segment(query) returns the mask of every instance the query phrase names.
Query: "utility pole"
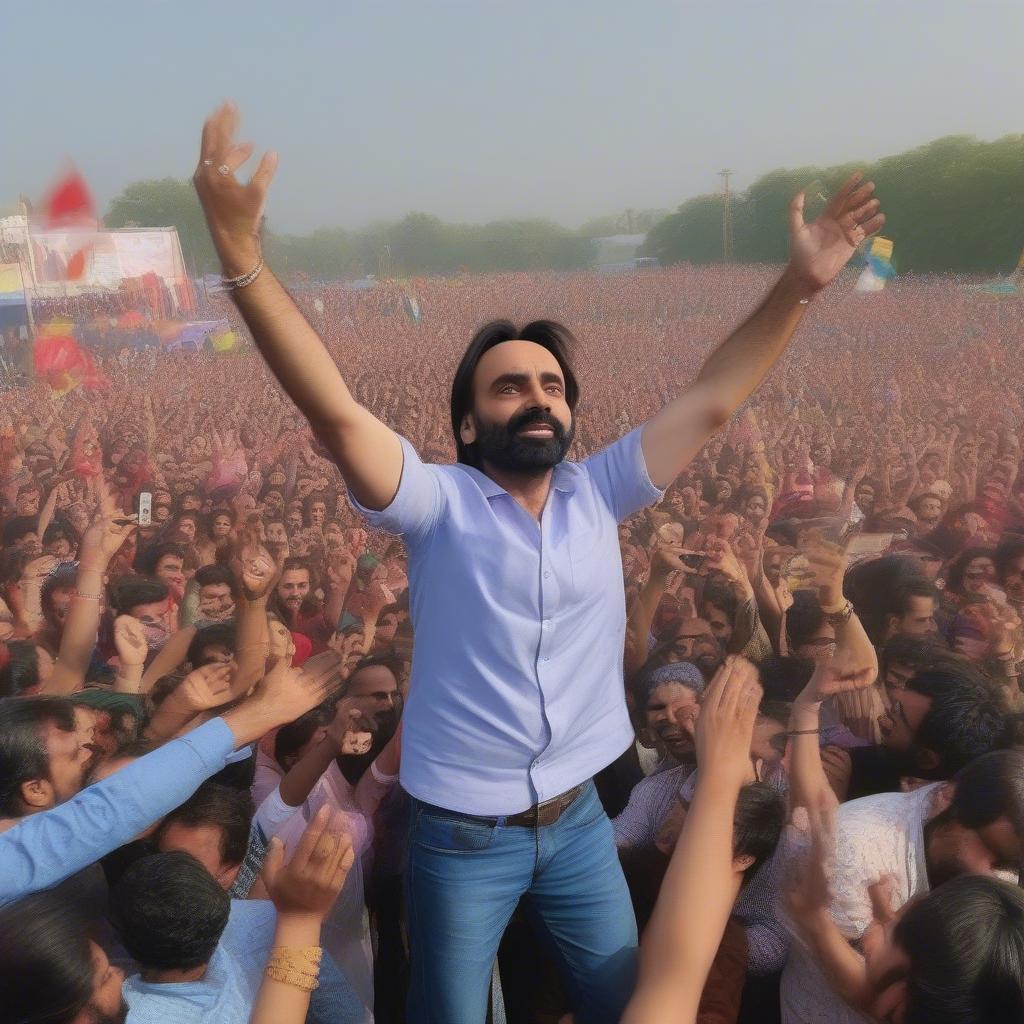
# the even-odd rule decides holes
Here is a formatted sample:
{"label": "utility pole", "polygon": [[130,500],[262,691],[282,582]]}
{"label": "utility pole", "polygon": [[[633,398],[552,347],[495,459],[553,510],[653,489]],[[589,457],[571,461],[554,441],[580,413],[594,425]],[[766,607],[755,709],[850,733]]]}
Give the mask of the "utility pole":
{"label": "utility pole", "polygon": [[721,169],[719,174],[723,181],[723,260],[727,263],[732,262],[733,256],[733,248],[730,183],[729,179],[735,172],[729,169]]}

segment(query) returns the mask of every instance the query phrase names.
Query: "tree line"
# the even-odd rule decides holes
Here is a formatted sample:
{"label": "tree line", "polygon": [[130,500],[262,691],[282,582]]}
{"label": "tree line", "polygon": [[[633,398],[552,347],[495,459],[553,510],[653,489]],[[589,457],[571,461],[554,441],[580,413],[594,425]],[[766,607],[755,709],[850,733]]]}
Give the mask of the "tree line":
{"label": "tree line", "polygon": [[[373,224],[357,231],[327,226],[306,235],[280,234],[269,225],[263,245],[268,259],[285,278],[299,276],[320,280],[358,277],[369,274],[399,276],[477,272],[572,270],[593,266],[598,244],[585,233],[573,231],[543,219],[505,220],[481,224],[452,224],[423,213],[410,213],[399,221]],[[111,203],[103,222],[109,228],[136,226],[174,226],[178,231],[186,263],[194,274],[217,272],[218,263],[195,192],[189,182],[169,178],[131,183]]]}
{"label": "tree line", "polygon": [[[746,192],[731,196],[733,259],[738,262],[782,262],[786,259],[788,202],[798,190],[807,189],[807,216],[809,220],[855,168],[874,180],[888,220],[883,233],[895,243],[893,262],[897,272],[999,273],[1013,270],[1024,246],[1024,135],[1010,135],[988,144],[969,136],[944,137],[918,148],[870,163],[774,170],[758,179]],[[643,251],[665,263],[714,263],[723,260],[723,195],[713,194],[691,198],[650,230]]]}
{"label": "tree line", "polygon": [[[871,163],[778,169],[762,176],[745,192],[730,197],[734,261],[780,263],[787,257],[787,206],[794,192],[807,189],[807,218],[813,217],[853,169],[861,169],[875,182],[887,216],[884,234],[895,242],[893,262],[898,272],[996,273],[1012,271],[1024,245],[1024,135],[1010,135],[988,144],[969,136],[953,136]],[[266,255],[283,275],[326,280],[372,274],[401,276],[471,272],[573,270],[592,268],[598,254],[597,236],[648,231],[642,252],[663,262],[715,263],[723,260],[723,196],[711,194],[688,199],[673,213],[660,219],[654,210],[594,219],[576,232],[544,219],[501,220],[485,224],[454,224],[424,213],[410,213],[399,221],[373,224],[359,230],[325,227],[304,236],[267,231]],[[191,183],[170,178],[132,183],[109,205],[106,226],[176,226],[189,268],[196,273],[215,272],[219,266]]]}

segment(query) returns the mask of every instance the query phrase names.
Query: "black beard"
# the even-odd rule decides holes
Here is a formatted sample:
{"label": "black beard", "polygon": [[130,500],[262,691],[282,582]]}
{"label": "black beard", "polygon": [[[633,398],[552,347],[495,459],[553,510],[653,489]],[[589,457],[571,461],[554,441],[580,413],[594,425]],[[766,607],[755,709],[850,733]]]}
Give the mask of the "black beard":
{"label": "black beard", "polygon": [[[566,432],[562,424],[550,415],[537,411],[531,411],[514,418],[505,424],[485,424],[479,426],[475,449],[481,465],[486,462],[498,468],[512,473],[532,475],[551,469],[564,460],[574,440],[575,423]],[[544,439],[523,437],[518,432],[525,427],[543,424],[552,427],[553,437]]]}

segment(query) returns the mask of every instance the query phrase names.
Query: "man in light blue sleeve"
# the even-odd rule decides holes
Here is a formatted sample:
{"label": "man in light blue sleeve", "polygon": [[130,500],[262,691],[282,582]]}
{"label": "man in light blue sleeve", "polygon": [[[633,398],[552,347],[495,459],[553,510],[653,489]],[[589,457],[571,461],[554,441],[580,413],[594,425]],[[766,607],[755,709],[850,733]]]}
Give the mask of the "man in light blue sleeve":
{"label": "man in light blue sleeve", "polygon": [[[20,777],[5,780],[12,800],[24,805],[16,821],[0,834],[0,906],[56,885],[128,842],[182,803],[207,779],[222,769],[233,750],[254,742],[274,728],[294,720],[321,702],[328,693],[329,675],[314,676],[291,668],[269,675],[253,695],[235,707],[84,789],[78,738],[51,717],[45,717],[35,737],[36,748],[32,771],[23,757]],[[20,719],[31,698],[13,698],[0,703],[0,736],[10,737],[1,724],[13,716]],[[32,814],[24,796],[40,793],[41,806]],[[53,699],[54,707],[67,703]]]}
{"label": "man in light blue sleeve", "polygon": [[247,185],[234,177],[253,149],[235,144],[239,112],[228,103],[205,123],[195,183],[226,277],[255,342],[342,472],[354,504],[374,526],[402,535],[409,552],[410,608],[415,634],[410,696],[405,716],[401,782],[415,800],[408,874],[408,905],[412,952],[410,1021],[479,1024],[484,1020],[489,980],[499,940],[514,909],[523,896],[551,934],[565,964],[578,1024],[619,1020],[634,981],[636,928],[610,828],[590,780],[633,740],[622,689],[625,609],[617,524],[659,497],[709,438],[749,396],[782,353],[813,295],[835,277],[866,235],[882,225],[872,186],[852,177],[816,222],[804,224],[802,196],[791,207],[792,261],[756,312],[710,355],[695,381],[648,422],[581,463],[565,462],[574,434],[579,389],[570,361],[573,336],[558,324],[540,320],[519,329],[505,320],[487,324],[472,340],[454,377],[450,414],[459,457],[456,465],[424,465],[411,445],[355,400],[326,348],[262,260],[258,231],[278,158],[268,153]]}

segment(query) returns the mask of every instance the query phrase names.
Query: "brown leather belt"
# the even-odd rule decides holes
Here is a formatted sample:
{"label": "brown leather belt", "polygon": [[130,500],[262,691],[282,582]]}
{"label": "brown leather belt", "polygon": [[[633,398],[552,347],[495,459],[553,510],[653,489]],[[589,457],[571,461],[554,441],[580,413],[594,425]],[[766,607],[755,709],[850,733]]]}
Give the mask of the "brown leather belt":
{"label": "brown leather belt", "polygon": [[[576,787],[556,797],[536,805],[523,812],[504,818],[505,825],[531,828],[547,826],[556,823],[561,816],[575,801],[584,790],[588,783],[582,783]],[[451,811],[439,806],[416,801],[416,805],[426,813],[496,827],[500,819],[496,817],[481,816]]]}
{"label": "brown leather belt", "polygon": [[506,818],[506,825],[522,827],[542,827],[554,824],[573,803],[583,790],[585,784],[582,784],[550,800],[537,804],[525,811]]}

